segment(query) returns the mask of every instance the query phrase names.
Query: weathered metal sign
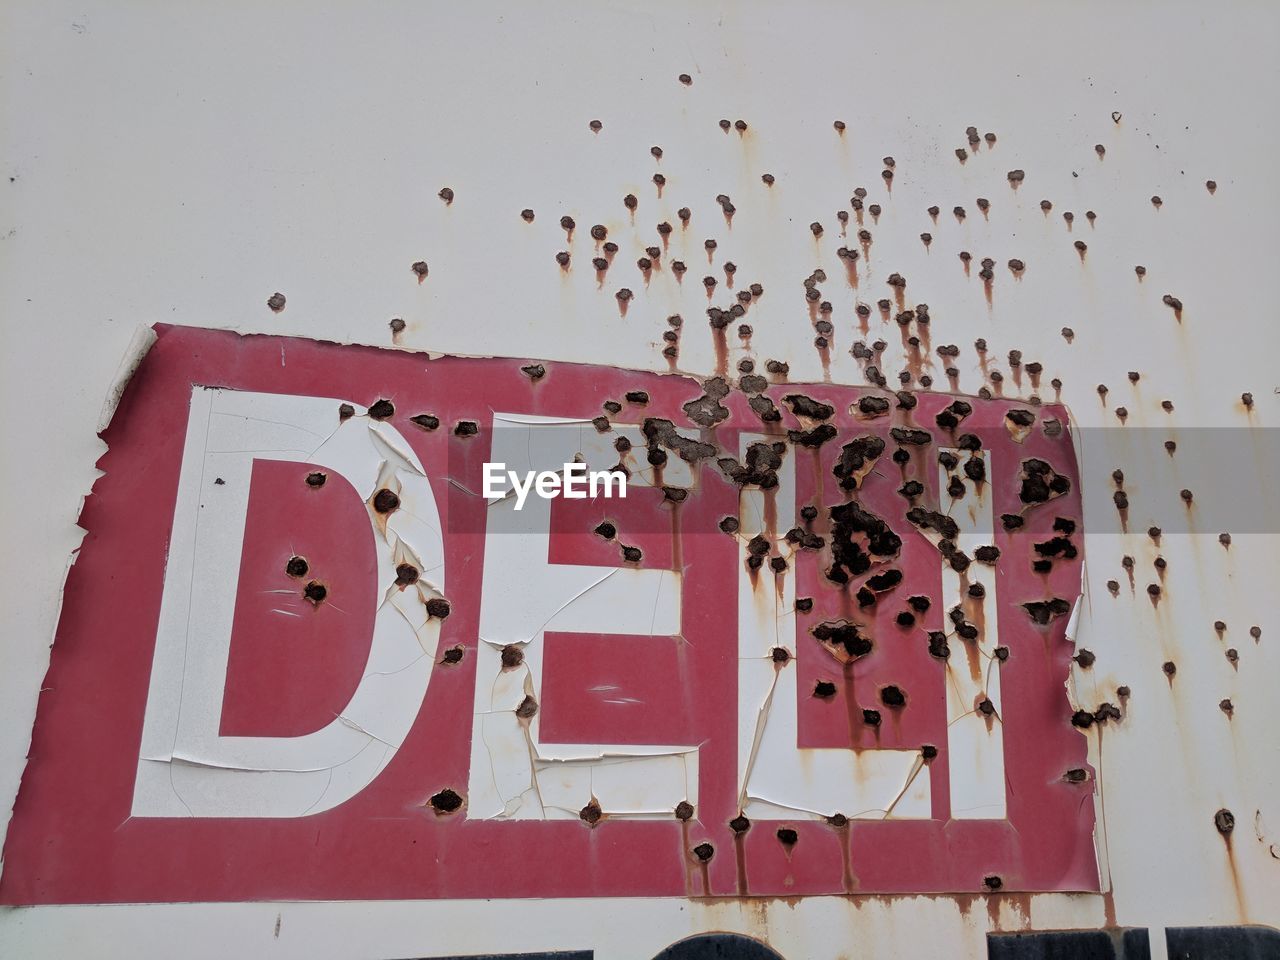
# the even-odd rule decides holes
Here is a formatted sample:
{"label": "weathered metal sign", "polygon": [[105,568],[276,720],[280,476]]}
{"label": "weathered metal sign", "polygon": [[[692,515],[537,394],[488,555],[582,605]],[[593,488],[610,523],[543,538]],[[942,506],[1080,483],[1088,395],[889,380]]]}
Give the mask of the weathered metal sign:
{"label": "weathered metal sign", "polygon": [[[163,327],[104,435],[110,448],[81,520],[89,534],[70,575],[25,777],[5,846],[4,903],[297,899],[782,895],[847,893],[1099,890],[1091,772],[1080,727],[1119,716],[1119,706],[1076,711],[1066,689],[1073,650],[1068,634],[1083,562],[1076,463],[1063,409],[1020,401],[787,382],[780,363],[707,380],[568,364],[446,357]],[[575,462],[626,476],[625,498],[484,496],[486,463],[519,471],[559,470]]]}

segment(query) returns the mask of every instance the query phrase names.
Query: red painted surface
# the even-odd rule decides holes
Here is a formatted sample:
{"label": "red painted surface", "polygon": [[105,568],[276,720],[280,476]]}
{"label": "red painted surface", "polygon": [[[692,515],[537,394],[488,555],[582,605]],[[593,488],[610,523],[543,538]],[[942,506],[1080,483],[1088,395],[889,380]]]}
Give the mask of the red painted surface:
{"label": "red painted surface", "polygon": [[[449,470],[477,489],[494,410],[590,418],[627,390],[648,390],[653,401],[619,422],[657,415],[691,428],[680,407],[702,393],[694,379],[549,362],[545,379],[532,383],[510,360],[449,358],[180,328],[159,328],[159,340],[132,381],[105,437],[110,448],[80,522],[90,532],[67,580],[65,601],[35,727],[30,760],[7,839],[0,899],[4,903],[316,899],[736,895],[741,861],[750,895],[845,893],[842,844],[848,844],[857,893],[979,891],[986,875],[1001,875],[1006,890],[1097,890],[1090,784],[1066,784],[1064,770],[1085,765],[1085,739],[1071,727],[1063,690],[1071,653],[1063,618],[1037,628],[1016,604],[1045,597],[1077,598],[1081,559],[1059,563],[1047,578],[1030,571],[1032,543],[1045,538],[1056,515],[1080,519],[1079,490],[1027,513],[1027,533],[1008,535],[999,528],[1001,641],[1012,653],[1001,674],[1009,820],[949,820],[941,666],[927,655],[922,629],[906,631],[891,620],[909,594],[929,593],[936,602],[917,628],[940,628],[938,553],[909,525],[890,446],[861,498],[902,535],[905,583],[875,607],[876,651],[855,670],[852,694],[861,703],[889,680],[908,690],[908,705],[879,729],[880,746],[934,744],[932,821],[793,823],[800,839],[789,854],[774,835],[779,823],[757,821],[737,851],[727,823],[737,812],[737,542],[714,525],[736,509],[737,491],[709,463],[679,514],[680,541],[659,545],[661,523],[647,522],[644,566],[680,566],[684,572],[683,637],[696,640],[548,635],[544,703],[547,738],[600,742],[592,726],[608,726],[610,740],[700,743],[700,803],[687,842],[714,844],[705,890],[676,821],[498,822],[436,816],[423,804],[442,787],[467,791],[485,506],[444,483]],[[457,666],[437,666],[416,723],[395,759],[367,789],[336,809],[293,820],[131,819],[130,807],[191,385],[336,397],[367,405],[384,396],[397,405],[393,423],[416,450],[434,485],[445,530],[451,615],[443,626],[439,652],[460,643],[468,653]],[[341,549],[364,520],[355,494],[326,486],[323,500],[296,479],[304,466],[255,470],[222,724],[225,733],[295,734],[317,727],[351,689],[368,645],[370,554]],[[800,746],[873,746],[875,735],[849,728],[844,702],[806,698],[818,676],[838,678],[838,667],[806,632],[815,622],[857,610],[852,594],[822,580],[822,553],[800,554],[797,595],[815,597],[814,613],[797,618],[801,662]],[[1037,429],[1023,447],[1008,439],[999,423],[1011,402],[974,400],[975,413],[960,431],[981,428],[995,459],[996,514],[1017,508],[1016,460],[1039,454],[1075,480],[1069,437],[1049,440]],[[281,631],[256,592],[280,587],[283,560],[303,551],[343,603]],[[600,521],[597,508],[557,504],[552,560],[608,564],[596,539],[582,535]],[[871,429],[845,412],[862,390],[825,385],[811,393],[836,405],[841,437],[822,448],[823,503],[840,502],[829,469],[840,443]],[[589,701],[556,704],[605,682],[665,707],[659,717]],[[738,450],[738,431],[761,432],[760,422],[737,391],[725,400],[732,416],[714,432],[722,450]],[[913,421],[926,429],[951,396],[922,393]],[[800,502],[809,502],[815,474],[796,453]],[[460,418],[479,422],[479,437],[456,439],[449,428]],[[441,416],[441,430],[425,432],[407,419],[425,411]],[[286,666],[301,644],[316,648],[302,671]],[[628,499],[625,510],[669,510],[655,498]],[[774,386],[774,399],[803,388]]]}

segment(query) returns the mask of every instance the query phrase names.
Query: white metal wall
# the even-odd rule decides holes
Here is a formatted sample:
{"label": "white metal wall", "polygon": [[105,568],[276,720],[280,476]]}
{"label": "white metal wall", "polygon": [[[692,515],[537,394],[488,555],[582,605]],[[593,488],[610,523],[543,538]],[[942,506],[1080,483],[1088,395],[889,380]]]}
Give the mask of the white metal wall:
{"label": "white metal wall", "polygon": [[[752,315],[756,356],[788,359],[796,381],[823,377],[799,281],[819,265],[838,278],[836,213],[860,184],[883,206],[862,298],[888,296],[883,277],[898,270],[934,316],[934,343],[959,343],[962,390],[984,384],[971,342],[984,336],[998,368],[1009,348],[1042,362],[1081,426],[1116,426],[1114,407],[1127,406],[1130,427],[1274,427],[1278,416],[1273,291],[1276,256],[1279,7],[1265,4],[963,4],[389,3],[159,4],[14,0],[0,11],[0,314],[3,318],[3,638],[0,642],[0,808],[7,817],[21,774],[81,500],[94,479],[99,411],[137,326],[165,322],[392,346],[389,319],[405,319],[398,346],[442,352],[564,359],[666,370],[659,339],[667,313],[685,313],[680,367],[709,373],[713,343],[700,318],[704,236],[769,293]],[[1125,724],[1108,729],[1101,765],[1115,922],[1148,926],[1280,922],[1280,773],[1275,536],[1237,533],[1227,552],[1213,530],[1165,537],[1165,599],[1157,614],[1143,593],[1157,549],[1143,531],[1184,508],[1136,498],[1131,535],[1091,535],[1080,642],[1099,656],[1080,688],[1133,688]],[[0,910],[0,955],[137,957],[250,955],[340,957],[594,947],[602,957],[646,958],[689,931],[720,928],[766,934],[789,958],[880,954],[982,956],[986,928],[1100,926],[1102,897],[1045,895],[995,918],[946,898],[700,904],[675,900],[506,903],[498,925],[490,903],[258,904]],[[576,217],[575,258],[588,259],[591,222],[631,235],[622,195],[636,193],[641,234],[690,205],[686,283],[640,283],[627,245],[600,291],[585,264],[567,281],[552,258],[565,244],[560,215]],[[1120,444],[1113,461],[1085,463],[1086,509],[1109,510],[1113,467],[1140,481],[1146,467]],[[837,323],[832,379],[861,379],[849,351],[853,291],[832,295]],[[991,308],[955,256],[960,248],[997,261]],[[961,166],[954,154],[970,123],[999,137]],[[1138,596],[1108,594],[1124,553],[1136,557]],[[1235,812],[1234,871],[1212,816],[1222,806]],[[739,210],[729,231],[713,198],[724,192]],[[621,284],[638,291],[624,318],[612,294]],[[879,177],[885,155],[896,158],[892,195]],[[1263,502],[1257,531],[1274,530],[1275,508]],[[720,131],[720,118],[747,120],[747,134]],[[1160,298],[1167,293],[1184,302],[1181,325]],[[422,258],[432,270],[420,286],[408,266]],[[649,179],[657,169],[669,179],[660,202]],[[1028,265],[1016,282],[1003,264],[1015,256]],[[264,303],[277,290],[289,301],[279,314]],[[1179,664],[1173,686],[1160,670],[1166,659]],[[1238,670],[1223,658],[1224,645],[1240,649]],[[1027,171],[1016,193],[1004,175]]]}

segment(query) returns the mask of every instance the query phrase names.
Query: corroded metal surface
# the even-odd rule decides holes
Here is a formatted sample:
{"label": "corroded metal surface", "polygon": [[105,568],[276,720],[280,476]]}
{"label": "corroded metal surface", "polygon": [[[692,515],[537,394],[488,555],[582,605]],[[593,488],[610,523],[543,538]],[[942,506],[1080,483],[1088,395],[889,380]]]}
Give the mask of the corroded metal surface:
{"label": "corroded metal surface", "polygon": [[[808,398],[856,397],[909,391],[932,416],[959,395],[983,410],[1028,410],[1039,427],[1054,410],[1074,436],[1075,558],[1052,555],[1057,578],[1088,557],[1075,617],[1053,620],[1070,678],[1048,704],[1086,754],[1051,790],[1074,790],[1095,812],[1099,892],[1041,893],[993,865],[1002,889],[906,895],[771,896],[839,824],[881,829],[827,803],[746,816],[747,897],[740,897],[731,815],[772,795],[753,772],[712,818],[718,836],[678,838],[660,856],[711,843],[706,897],[694,854],[690,896],[650,897],[389,903],[38,907],[0,913],[0,946],[18,955],[146,955],[157,931],[202,953],[402,956],[577,949],[646,960],[685,936],[728,929],[771,942],[784,957],[840,957],[860,949],[906,956],[986,956],[986,931],[1148,928],[1153,956],[1199,937],[1172,929],[1280,923],[1274,645],[1276,386],[1265,317],[1280,129],[1266,110],[1276,15],[1263,7],[1141,9],[1088,4],[1061,12],[998,4],[949,9],[887,8],[587,9],[559,20],[513,6],[431,11],[396,5],[323,16],[297,6],[167,19],[128,4],[86,14],[57,3],[11,7],[6,153],[6,405],[13,415],[5,489],[38,492],[5,498],[5,533],[22,566],[2,587],[12,623],[5,649],[3,795],[15,796],[31,742],[119,721],[111,691],[96,690],[74,731],[35,722],[37,696],[60,698],[45,680],[65,565],[81,541],[75,521],[102,449],[92,425],[105,426],[147,340],[132,333],[157,321],[341,342],[443,354],[515,358],[502,371],[544,388],[568,361],[656,375],[652,397],[725,379],[734,422],[814,431],[777,389],[739,390],[744,375],[802,384]],[[830,749],[804,718],[848,706],[841,611],[798,620],[791,657],[744,658],[735,687],[750,686],[767,734],[791,679],[818,664],[841,667],[796,683],[797,754]],[[751,554],[758,528],[706,535],[743,561],[734,598],[708,614],[769,630],[768,600],[819,598],[828,585],[802,518],[776,525],[777,549]],[[265,690],[282,692],[297,735],[331,721],[278,680],[289,639],[270,649],[231,654],[226,734],[252,732]],[[420,787],[414,812],[435,828],[481,821],[466,751],[450,776]],[[592,650],[548,644],[536,722],[563,735],[626,704],[555,716],[556,675]],[[563,827],[598,842],[623,823],[569,782]],[[816,460],[829,484],[842,438],[783,456],[779,482],[811,483]],[[891,704],[861,702],[835,735],[894,735]],[[632,672],[600,669],[565,694],[635,679],[642,699],[665,692]],[[435,679],[476,669],[463,640],[438,647]],[[654,530],[652,545],[585,538],[592,551],[639,548],[639,564],[668,562]],[[937,579],[926,619],[961,603],[959,579]],[[271,606],[301,614],[333,609],[327,589]],[[118,520],[159,535],[174,514],[141,508]],[[544,804],[498,790],[497,811],[515,821]],[[751,450],[726,434],[717,452],[752,473]],[[879,620],[903,585],[874,603],[877,639],[913,628]],[[32,748],[30,792],[57,754]],[[372,406],[382,392],[334,390],[318,394]],[[943,671],[972,680],[955,638]],[[745,523],[764,495],[747,481],[739,498]],[[949,479],[932,471],[920,483],[943,504]],[[669,746],[698,746],[678,737],[679,710],[663,718]],[[847,877],[832,842],[823,885]],[[373,503],[347,532],[379,532]],[[138,744],[129,771],[102,796],[129,794]],[[986,608],[1018,600],[996,583]],[[989,696],[993,729],[1006,719],[1001,698]],[[692,825],[712,800],[701,780]],[[3,886],[24,876],[12,851]],[[890,442],[877,467],[894,478]],[[627,422],[598,406],[580,415]],[[755,757],[778,758],[765,735]]]}
{"label": "corroded metal surface", "polygon": [[[1098,890],[1086,729],[1123,719],[1119,705],[1082,709],[1066,688],[1073,651],[1065,632],[1081,588],[1080,505],[1073,448],[1062,408],[742,377],[698,380],[562,364],[446,358],[164,327],[103,436],[111,447],[83,521],[92,538],[74,567],[28,770],[7,846],[2,896],[11,903],[258,898],[284,891],[294,898],[773,894]],[[627,476],[628,498],[516,502],[477,495],[484,462],[543,467],[580,460]],[[68,802],[84,776],[101,785],[91,802]],[[434,872],[384,867],[411,857],[437,860]],[[492,856],[514,865],[496,875],[481,866]],[[94,612],[111,604],[123,611],[104,625]],[[103,713],[95,689],[111,690],[113,710]],[[149,520],[119,525],[145,502]],[[112,870],[85,869],[86,850]],[[521,857],[546,846],[558,857]]]}

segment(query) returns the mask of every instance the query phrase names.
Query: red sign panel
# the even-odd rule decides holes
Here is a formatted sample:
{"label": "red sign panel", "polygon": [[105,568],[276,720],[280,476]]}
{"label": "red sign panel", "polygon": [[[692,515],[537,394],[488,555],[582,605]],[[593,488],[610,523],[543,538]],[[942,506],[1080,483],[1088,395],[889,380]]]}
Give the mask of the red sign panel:
{"label": "red sign panel", "polygon": [[[1067,628],[1081,589],[1082,537],[1076,466],[1063,409],[1015,401],[784,382],[779,365],[706,380],[570,364],[455,358],[163,327],[104,436],[110,447],[80,521],[89,533],[71,571],[0,883],[3,903],[312,899],[772,895],[1098,889],[1087,745],[1064,689],[1073,651]],[[517,496],[486,489],[487,464],[503,464],[499,476],[573,472],[573,463],[626,476],[625,496]]]}

